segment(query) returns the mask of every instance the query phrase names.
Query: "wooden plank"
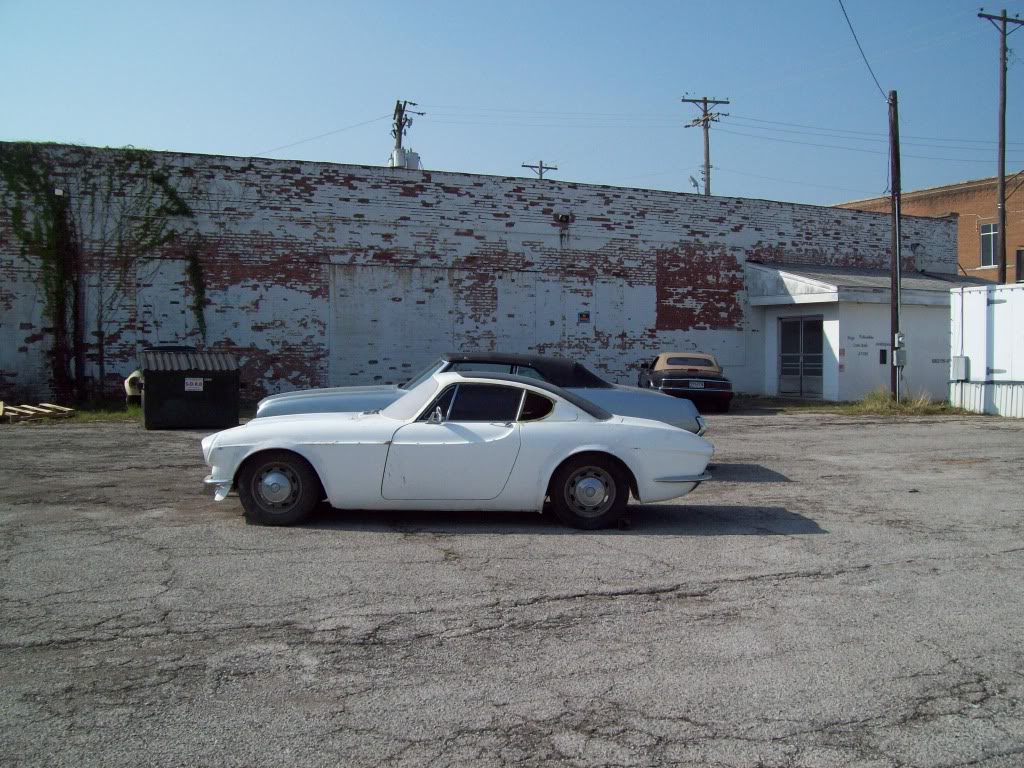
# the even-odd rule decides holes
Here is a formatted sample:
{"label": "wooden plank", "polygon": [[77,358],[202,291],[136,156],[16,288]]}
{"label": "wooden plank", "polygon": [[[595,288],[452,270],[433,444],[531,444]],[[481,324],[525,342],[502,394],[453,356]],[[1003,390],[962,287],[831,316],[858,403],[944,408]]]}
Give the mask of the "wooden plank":
{"label": "wooden plank", "polygon": [[71,408],[50,403],[40,403],[40,407],[43,407],[63,412],[73,413],[76,409]]}

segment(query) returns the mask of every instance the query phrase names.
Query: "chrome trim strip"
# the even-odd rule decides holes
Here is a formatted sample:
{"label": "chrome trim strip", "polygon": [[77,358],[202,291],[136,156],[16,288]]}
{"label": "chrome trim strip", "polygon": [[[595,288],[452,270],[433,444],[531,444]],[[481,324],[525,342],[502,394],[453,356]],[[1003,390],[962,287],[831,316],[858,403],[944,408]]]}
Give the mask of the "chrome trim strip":
{"label": "chrome trim strip", "polygon": [[675,483],[698,483],[712,479],[712,476],[707,471],[698,476],[680,476],[657,478],[656,477],[655,482]]}

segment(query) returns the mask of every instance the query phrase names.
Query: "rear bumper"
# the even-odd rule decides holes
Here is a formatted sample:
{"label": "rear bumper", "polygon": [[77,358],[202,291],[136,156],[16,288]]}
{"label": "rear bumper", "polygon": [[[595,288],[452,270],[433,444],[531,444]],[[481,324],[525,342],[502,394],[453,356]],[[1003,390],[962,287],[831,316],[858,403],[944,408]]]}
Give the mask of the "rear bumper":
{"label": "rear bumper", "polygon": [[659,388],[661,392],[677,397],[682,397],[693,400],[698,399],[702,399],[731,400],[734,394],[732,390],[700,389],[694,389],[679,387],[674,387],[670,388]]}

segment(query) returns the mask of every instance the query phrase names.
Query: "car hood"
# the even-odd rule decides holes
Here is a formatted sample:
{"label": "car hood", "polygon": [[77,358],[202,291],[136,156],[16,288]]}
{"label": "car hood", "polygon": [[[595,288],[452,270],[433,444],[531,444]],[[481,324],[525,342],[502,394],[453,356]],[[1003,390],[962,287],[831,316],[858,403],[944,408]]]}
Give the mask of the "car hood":
{"label": "car hood", "polygon": [[304,399],[338,395],[360,395],[392,392],[400,388],[396,385],[369,385],[365,386],[336,387],[307,389],[281,393],[269,396],[261,400],[259,404],[289,400]]}
{"label": "car hood", "polygon": [[253,419],[241,425],[205,437],[202,441],[203,454],[208,457],[211,449],[215,447],[240,446],[252,446],[267,442],[321,443],[345,441],[350,438],[360,440],[367,435],[371,439],[379,433],[391,435],[400,423],[376,413],[347,412],[343,413],[308,413]]}

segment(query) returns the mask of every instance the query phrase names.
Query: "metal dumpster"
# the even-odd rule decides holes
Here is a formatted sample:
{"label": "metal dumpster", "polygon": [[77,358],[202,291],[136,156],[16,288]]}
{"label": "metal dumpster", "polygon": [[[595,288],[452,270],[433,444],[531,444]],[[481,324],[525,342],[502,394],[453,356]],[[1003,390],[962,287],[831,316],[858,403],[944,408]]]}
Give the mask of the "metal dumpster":
{"label": "metal dumpster", "polygon": [[193,352],[171,351],[149,348],[141,354],[143,425],[149,429],[226,428],[235,426],[239,423],[240,374],[237,362],[232,354],[221,352]]}

